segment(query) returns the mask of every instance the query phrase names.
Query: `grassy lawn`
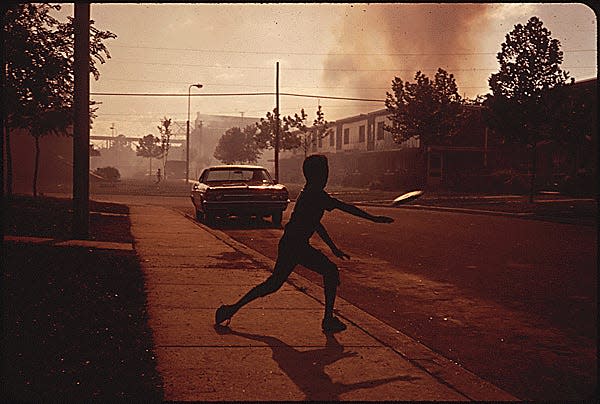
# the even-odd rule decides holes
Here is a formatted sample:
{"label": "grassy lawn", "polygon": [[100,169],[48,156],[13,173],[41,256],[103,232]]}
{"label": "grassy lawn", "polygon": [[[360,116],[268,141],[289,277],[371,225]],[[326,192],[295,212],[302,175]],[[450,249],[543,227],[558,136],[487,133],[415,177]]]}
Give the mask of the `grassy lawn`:
{"label": "grassy lawn", "polygon": [[[152,335],[147,323],[143,277],[138,258],[134,251],[120,251],[78,247],[60,247],[49,244],[31,244],[4,241],[3,254],[2,305],[2,398],[12,400],[86,400],[95,399],[104,401],[125,400],[162,401],[162,385],[152,350]],[[71,200],[46,198],[13,197],[5,201],[4,234],[68,239],[71,231]],[[90,226],[91,239],[126,243],[132,241],[127,206],[92,202],[90,206],[91,213]]]}

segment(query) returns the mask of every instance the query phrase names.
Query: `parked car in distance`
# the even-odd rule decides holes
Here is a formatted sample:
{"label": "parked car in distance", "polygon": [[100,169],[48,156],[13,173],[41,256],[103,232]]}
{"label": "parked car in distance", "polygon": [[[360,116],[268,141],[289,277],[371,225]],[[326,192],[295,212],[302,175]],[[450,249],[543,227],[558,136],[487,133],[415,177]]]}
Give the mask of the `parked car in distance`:
{"label": "parked car in distance", "polygon": [[191,191],[191,197],[196,213],[196,219],[212,224],[217,217],[239,216],[246,217],[255,216],[259,218],[271,216],[274,226],[281,226],[282,216],[289,203],[289,194],[287,189],[284,185],[275,183],[268,171],[264,167],[252,165],[222,165],[205,168],[197,181],[193,185]]}

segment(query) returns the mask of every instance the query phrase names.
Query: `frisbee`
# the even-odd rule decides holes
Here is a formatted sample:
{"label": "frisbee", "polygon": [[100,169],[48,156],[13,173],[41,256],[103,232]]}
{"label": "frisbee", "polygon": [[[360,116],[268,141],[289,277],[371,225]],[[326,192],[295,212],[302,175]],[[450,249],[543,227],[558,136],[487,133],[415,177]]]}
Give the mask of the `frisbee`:
{"label": "frisbee", "polygon": [[416,190],[404,194],[399,196],[392,201],[392,206],[398,206],[412,201],[420,197],[424,192],[421,190]]}

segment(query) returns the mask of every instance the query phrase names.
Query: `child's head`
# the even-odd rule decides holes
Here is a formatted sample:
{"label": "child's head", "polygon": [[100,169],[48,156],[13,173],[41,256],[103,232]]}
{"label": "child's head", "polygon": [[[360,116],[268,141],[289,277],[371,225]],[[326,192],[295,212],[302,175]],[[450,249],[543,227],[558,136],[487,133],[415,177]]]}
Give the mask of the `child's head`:
{"label": "child's head", "polygon": [[303,173],[305,177],[306,181],[308,185],[317,186],[321,188],[324,188],[327,182],[328,176],[328,161],[326,156],[318,154],[313,155],[309,156],[304,160],[303,167]]}

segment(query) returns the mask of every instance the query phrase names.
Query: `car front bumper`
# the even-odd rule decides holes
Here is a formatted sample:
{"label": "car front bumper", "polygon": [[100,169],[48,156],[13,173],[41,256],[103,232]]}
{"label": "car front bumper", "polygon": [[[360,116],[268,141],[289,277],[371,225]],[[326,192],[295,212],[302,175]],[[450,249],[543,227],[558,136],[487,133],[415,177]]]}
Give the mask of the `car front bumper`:
{"label": "car front bumper", "polygon": [[285,201],[203,201],[202,205],[202,209],[205,213],[221,215],[225,214],[232,215],[269,215],[275,212],[283,211],[288,208],[289,200]]}

